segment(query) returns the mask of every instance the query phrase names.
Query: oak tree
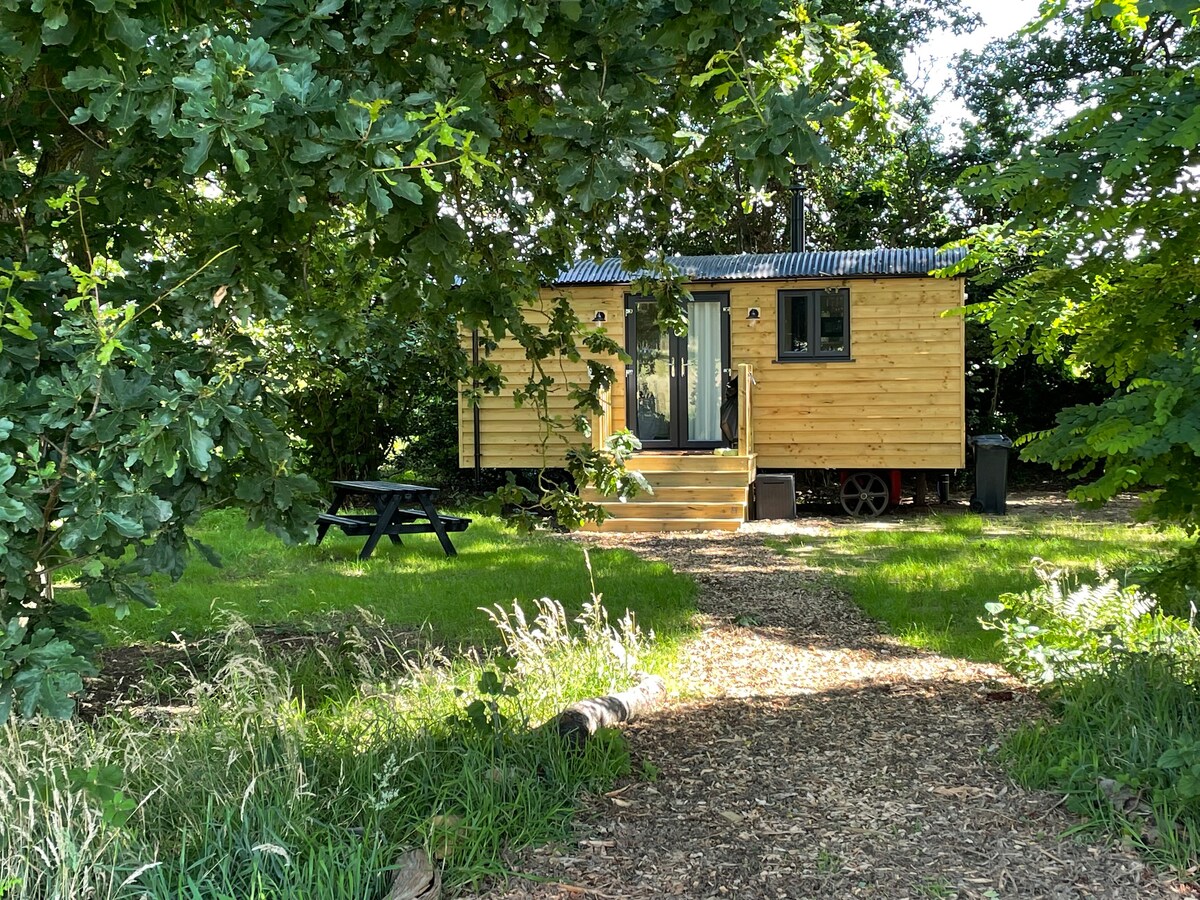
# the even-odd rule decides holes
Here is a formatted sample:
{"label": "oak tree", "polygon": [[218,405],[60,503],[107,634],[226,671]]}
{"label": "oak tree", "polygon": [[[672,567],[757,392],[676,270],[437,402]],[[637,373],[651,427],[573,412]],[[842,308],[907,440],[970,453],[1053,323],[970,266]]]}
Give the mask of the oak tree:
{"label": "oak tree", "polygon": [[[295,541],[310,533],[312,482],[292,465],[281,383],[290,373],[267,364],[263,341],[320,300],[332,242],[346,246],[358,271],[380,291],[350,290],[338,302],[385,303],[398,315],[452,320],[493,340],[512,334],[526,347],[536,375],[516,388],[535,400],[549,385],[537,362],[556,353],[617,349],[598,333],[583,330],[564,300],[542,326],[525,315],[541,284],[576,256],[617,254],[644,263],[671,217],[711,201],[693,191],[694,176],[717,160],[737,159],[754,187],[878,126],[889,104],[889,81],[853,29],[820,16],[818,7],[775,0],[471,0],[451,5],[435,0],[231,0],[88,0],[76,3],[0,0],[0,635],[0,712],[65,714],[87,667],[76,607],[52,596],[54,578],[70,574],[94,602],[125,609],[153,600],[145,579],[158,572],[178,576],[195,544],[187,530],[209,506],[237,503],[257,522]],[[612,373],[599,365],[575,392],[582,411],[593,407]],[[305,324],[306,340],[336,341],[337,315]],[[486,390],[500,388],[494,369],[471,372]],[[456,375],[468,373],[461,353],[446,362]]]}

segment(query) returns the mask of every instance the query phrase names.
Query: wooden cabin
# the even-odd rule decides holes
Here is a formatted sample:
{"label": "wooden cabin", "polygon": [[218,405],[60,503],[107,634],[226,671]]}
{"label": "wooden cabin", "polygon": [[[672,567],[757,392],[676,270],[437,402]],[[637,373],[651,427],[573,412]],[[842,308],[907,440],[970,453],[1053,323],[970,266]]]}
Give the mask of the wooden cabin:
{"label": "wooden cabin", "polygon": [[[759,471],[836,470],[844,505],[849,512],[874,516],[897,501],[902,472],[945,473],[965,466],[964,339],[964,279],[930,277],[930,272],[960,260],[960,253],[917,248],[672,258],[671,262],[689,277],[688,332],[682,337],[668,333],[655,321],[653,300],[631,294],[632,276],[615,260],[578,263],[543,292],[543,300],[566,295],[579,318],[617,337],[633,360],[629,365],[610,359],[618,374],[603,414],[593,422],[592,442],[598,447],[615,430],[628,428],[643,444],[630,465],[644,473],[654,490],[624,503],[584,494],[614,515],[601,530],[733,530],[751,515],[752,485]],[[459,398],[461,467],[518,468],[563,465],[567,445],[561,435],[543,435],[535,410],[515,407],[511,395],[486,396],[477,407]],[[569,419],[572,409],[564,384],[585,379],[585,364],[556,359],[546,367],[565,388],[553,400],[552,411]],[[519,383],[529,371],[522,348],[507,341],[488,356]],[[567,431],[566,441],[583,442],[583,435]]]}

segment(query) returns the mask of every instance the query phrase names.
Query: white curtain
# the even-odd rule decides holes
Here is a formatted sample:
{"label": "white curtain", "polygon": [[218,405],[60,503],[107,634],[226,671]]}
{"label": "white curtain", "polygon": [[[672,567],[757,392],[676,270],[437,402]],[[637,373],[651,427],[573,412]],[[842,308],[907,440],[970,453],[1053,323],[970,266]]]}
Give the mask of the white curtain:
{"label": "white curtain", "polygon": [[721,441],[720,416],[722,370],[721,337],[721,303],[712,301],[693,301],[688,304],[687,356],[688,360],[688,438],[693,441]]}

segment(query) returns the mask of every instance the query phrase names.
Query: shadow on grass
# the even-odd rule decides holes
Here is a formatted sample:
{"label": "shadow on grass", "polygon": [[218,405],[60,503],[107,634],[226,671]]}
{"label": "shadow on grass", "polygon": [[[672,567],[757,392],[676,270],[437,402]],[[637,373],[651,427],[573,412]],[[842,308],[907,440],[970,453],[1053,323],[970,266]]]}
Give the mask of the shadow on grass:
{"label": "shadow on grass", "polygon": [[[695,583],[661,563],[645,561],[624,550],[590,549],[591,577],[583,548],[572,542],[512,533],[492,519],[476,519],[468,532],[453,536],[459,556],[446,558],[433,534],[407,537],[401,547],[383,541],[370,561],[357,560],[363,541],[331,532],[321,546],[290,547],[260,530],[247,530],[238,516],[223,512],[206,517],[196,536],[215,549],[224,563],[219,569],[194,556],[179,583],[160,578],[155,584],[159,605],[152,609],[135,608],[121,621],[109,609],[93,609],[94,625],[110,645],[192,638],[224,630],[223,617],[234,616],[254,625],[321,631],[366,619],[390,628],[426,629],[436,641],[447,645],[488,643],[495,635],[486,614],[479,610],[499,604],[511,609],[514,600],[530,610],[533,600],[547,596],[559,601],[574,616],[595,588],[613,619],[632,609],[642,629],[670,638],[688,630],[694,610]],[[80,591],[62,590],[62,598],[86,605]]]}
{"label": "shadow on grass", "polygon": [[[631,609],[642,632],[653,631],[658,639],[652,653],[667,655],[680,637],[692,631],[695,585],[690,578],[673,573],[666,564],[643,560],[626,550],[585,549],[576,543],[543,536],[516,535],[490,519],[475,523],[470,532],[455,536],[459,556],[447,558],[433,535],[407,539],[402,546],[382,543],[369,561],[357,559],[363,540],[332,533],[320,546],[289,547],[261,531],[245,531],[240,519],[224,514],[207,517],[200,537],[223,557],[220,569],[194,557],[179,583],[157,582],[158,607],[134,610],[121,621],[109,609],[94,609],[94,623],[107,639],[102,680],[90,686],[92,713],[140,694],[142,705],[181,703],[187,690],[219,669],[228,653],[223,648],[225,632],[247,622],[268,655],[284,666],[308,701],[319,703],[364,680],[363,666],[384,679],[402,671],[414,655],[455,657],[496,646],[501,638],[483,609],[519,603],[532,620],[537,598],[557,599],[572,619],[597,590],[614,624]],[[78,592],[62,591],[63,596],[82,599]]]}

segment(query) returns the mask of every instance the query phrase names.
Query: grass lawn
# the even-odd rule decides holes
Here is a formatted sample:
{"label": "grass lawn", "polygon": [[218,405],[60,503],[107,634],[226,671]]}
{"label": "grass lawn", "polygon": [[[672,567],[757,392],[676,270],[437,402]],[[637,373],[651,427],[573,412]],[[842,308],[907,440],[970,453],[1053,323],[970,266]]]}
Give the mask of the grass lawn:
{"label": "grass lawn", "polygon": [[[360,900],[385,896],[403,852],[423,849],[452,896],[459,886],[507,872],[507,855],[523,847],[566,838],[579,795],[607,791],[632,765],[620,733],[600,733],[581,751],[539,725],[576,700],[631,683],[633,669],[667,664],[691,615],[694,583],[626,552],[592,551],[595,587],[611,605],[611,628],[596,618],[569,623],[593,590],[581,545],[561,539],[515,535],[483,517],[454,539],[461,555],[447,560],[433,535],[412,536],[400,548],[385,542],[366,564],[356,560],[363,541],[330,534],[323,546],[290,548],[227,511],[206,517],[198,535],[225,557],[222,569],[195,558],[178,584],[160,583],[160,608],[136,611],[119,623],[108,609],[95,616],[111,643],[153,640],[174,631],[193,637],[216,632],[180,658],[118,649],[110,659],[145,665],[145,681],[116,682],[95,720],[10,722],[0,734],[0,894],[5,900],[195,898]],[[361,621],[356,606],[397,629],[428,623],[440,643],[483,645],[482,652],[444,652],[421,641],[357,642],[343,634],[265,636],[245,622],[318,632]],[[530,619],[500,631],[476,607],[520,601]],[[627,606],[666,639],[650,642],[620,621]],[[545,595],[562,602],[535,621],[535,600]]]}
{"label": "grass lawn", "polygon": [[984,604],[1004,593],[1026,591],[1037,584],[1030,561],[1035,557],[1093,580],[1099,563],[1120,580],[1131,566],[1143,564],[1185,543],[1180,531],[1075,519],[1068,513],[1047,516],[1044,512],[1021,512],[1002,517],[984,517],[953,509],[918,516],[839,527],[819,536],[802,536],[777,545],[782,552],[802,554],[811,566],[826,570],[869,615],[881,621],[906,644],[975,660],[999,660],[994,633],[982,630],[976,618],[984,613]]}
{"label": "grass lawn", "polygon": [[[494,519],[476,516],[467,532],[452,535],[459,556],[445,558],[434,534],[406,536],[402,547],[382,541],[368,562],[356,558],[364,539],[347,537],[333,528],[320,546],[289,547],[260,529],[245,529],[243,516],[230,510],[207,515],[195,535],[220,553],[224,566],[216,569],[196,555],[178,584],[164,578],[156,583],[159,606],[153,609],[136,608],[121,622],[107,609],[93,610],[94,623],[111,644],[167,639],[173,632],[192,637],[213,629],[219,613],[233,613],[252,624],[286,624],[319,629],[336,625],[360,607],[390,626],[430,626],[435,639],[478,643],[495,637],[494,629],[479,608],[499,603],[509,607],[516,598],[528,610],[532,600],[545,596],[561,601],[569,612],[577,611],[593,590],[581,546],[553,537],[516,535]],[[662,564],[644,561],[629,552],[597,549],[590,552],[596,587],[614,618],[633,609],[642,628],[668,637],[686,628],[693,608],[694,583]]]}

